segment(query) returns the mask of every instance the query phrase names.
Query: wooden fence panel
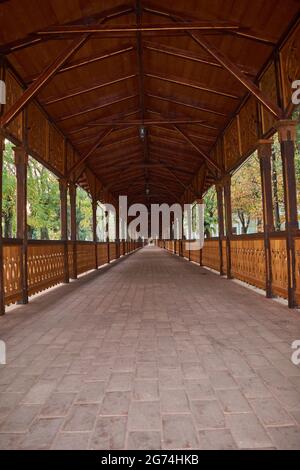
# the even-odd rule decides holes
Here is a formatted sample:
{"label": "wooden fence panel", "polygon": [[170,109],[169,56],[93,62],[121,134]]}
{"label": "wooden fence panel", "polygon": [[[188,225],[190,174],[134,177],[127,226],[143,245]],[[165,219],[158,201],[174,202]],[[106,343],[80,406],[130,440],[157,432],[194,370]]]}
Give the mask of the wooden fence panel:
{"label": "wooden fence panel", "polygon": [[64,281],[64,244],[60,243],[46,242],[39,243],[33,242],[28,244],[28,290],[30,296],[60,283]]}
{"label": "wooden fence panel", "polygon": [[282,297],[287,298],[288,294],[288,281],[287,262],[286,239],[281,237],[275,238],[272,237],[270,241],[271,249],[271,256],[272,278],[272,289],[273,293],[277,295]]}
{"label": "wooden fence panel", "polygon": [[264,239],[260,236],[259,238],[243,239],[244,238],[231,240],[230,244],[231,248],[231,272],[233,277],[241,280],[251,285],[264,289],[266,284],[265,256],[264,243]]}
{"label": "wooden fence panel", "polygon": [[218,271],[219,269],[220,263],[219,242],[218,240],[205,240],[202,252],[202,262],[203,266],[205,266],[209,267]]}
{"label": "wooden fence panel", "polygon": [[3,250],[3,263],[4,285],[5,304],[9,305],[16,302],[21,300],[22,296],[21,275],[21,253],[22,247],[21,245],[13,244],[5,245],[4,243]]}

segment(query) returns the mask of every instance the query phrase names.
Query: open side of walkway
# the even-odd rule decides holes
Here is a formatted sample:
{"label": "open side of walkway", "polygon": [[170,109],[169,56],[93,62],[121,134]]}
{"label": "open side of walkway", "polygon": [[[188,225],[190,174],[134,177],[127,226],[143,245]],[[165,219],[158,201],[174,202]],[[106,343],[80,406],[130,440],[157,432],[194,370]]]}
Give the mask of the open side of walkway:
{"label": "open side of walkway", "polygon": [[17,307],[0,320],[0,338],[7,343],[7,366],[0,366],[0,449],[233,449],[300,448],[300,367],[291,364],[292,342],[300,337],[300,314],[243,287],[157,248],[148,247],[115,264],[109,269],[86,276],[75,283],[57,288],[33,299],[29,305]]}

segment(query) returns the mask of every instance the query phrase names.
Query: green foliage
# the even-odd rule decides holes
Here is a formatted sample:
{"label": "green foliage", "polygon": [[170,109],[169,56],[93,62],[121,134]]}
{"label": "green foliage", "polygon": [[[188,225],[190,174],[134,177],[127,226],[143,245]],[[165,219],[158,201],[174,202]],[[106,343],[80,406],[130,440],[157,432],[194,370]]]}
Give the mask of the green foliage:
{"label": "green foliage", "polygon": [[207,192],[204,198],[205,207],[204,220],[204,229],[206,237],[210,237],[216,235],[215,230],[216,232],[216,227],[218,223],[217,200],[217,196],[216,191],[213,185]]}
{"label": "green foliage", "polygon": [[[28,236],[30,239],[57,240],[61,238],[60,225],[60,201],[59,186],[57,178],[46,168],[30,156],[28,165],[27,182],[27,214]],[[3,203],[2,218],[3,232],[5,237],[10,238],[16,236],[16,176],[13,151],[13,144],[6,140],[3,162]],[[92,206],[90,196],[83,190],[78,187],[77,196],[77,206],[76,219],[77,225],[77,236],[79,240],[92,240]]]}
{"label": "green foliage", "polygon": [[90,197],[87,192],[80,188],[77,188],[77,200],[76,215],[77,237],[78,240],[87,241],[92,241],[93,237],[92,228],[92,220],[93,216],[92,211],[92,202]]}
{"label": "green foliage", "polygon": [[2,215],[3,236],[6,238],[11,238],[16,236],[16,179],[14,159],[12,150],[13,146],[10,142],[6,141],[4,153],[3,158],[3,192]]}
{"label": "green foliage", "polygon": [[[241,224],[242,228],[242,232],[246,234],[248,231],[251,221],[262,219],[262,203],[261,184],[260,165],[256,151],[232,177],[232,185],[231,189],[232,199],[232,208],[233,218],[237,217]],[[258,226],[256,228],[258,231]]]}
{"label": "green foliage", "polygon": [[30,157],[28,167],[28,203],[27,207],[28,215],[28,227],[29,237],[34,238],[47,240],[50,239],[55,240],[60,239],[60,199],[58,182],[54,175],[37,161]]}

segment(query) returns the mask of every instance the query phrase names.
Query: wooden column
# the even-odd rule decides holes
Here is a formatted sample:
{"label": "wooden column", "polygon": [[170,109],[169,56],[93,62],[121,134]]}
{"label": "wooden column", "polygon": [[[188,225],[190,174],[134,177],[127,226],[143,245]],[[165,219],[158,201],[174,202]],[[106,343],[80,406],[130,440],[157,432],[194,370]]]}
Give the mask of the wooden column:
{"label": "wooden column", "polygon": [[64,283],[69,283],[69,274],[68,251],[68,206],[67,202],[68,190],[67,181],[62,179],[59,180],[60,198],[60,211],[61,233],[61,239],[64,244]]}
{"label": "wooden column", "polygon": [[0,222],[0,315],[5,315],[5,306],[4,283],[4,269],[3,264],[4,266],[3,260],[4,262],[3,253],[3,248],[2,213],[2,185],[3,163],[4,141],[4,136],[2,136],[0,129],[0,213],[1,217]]}
{"label": "wooden column", "polygon": [[221,184],[217,184],[216,186],[217,200],[218,218],[219,236],[219,246],[220,266],[219,268],[220,272],[220,276],[224,275],[223,258],[223,244],[222,242],[224,238],[224,218],[223,197],[223,188]]}
{"label": "wooden column", "polygon": [[265,258],[266,280],[266,295],[268,298],[272,298],[272,275],[271,256],[270,237],[270,233],[274,231],[273,201],[272,198],[272,172],[271,168],[272,148],[272,140],[260,140],[258,146],[258,153],[260,164],[262,191],[263,218],[264,224],[264,240]]}
{"label": "wooden column", "polygon": [[69,184],[70,204],[70,216],[71,234],[71,238],[73,254],[73,264],[72,268],[71,279],[77,279],[77,247],[76,243],[77,239],[76,228],[77,230],[76,219],[76,185],[72,183]]}
{"label": "wooden column", "polygon": [[288,278],[288,304],[291,309],[297,307],[295,294],[296,288],[296,266],[295,243],[295,238],[297,233],[298,227],[297,200],[295,165],[295,150],[296,128],[296,121],[279,121],[277,124],[278,131],[281,148],[282,166],[283,170],[284,190],[286,225],[287,260]]}
{"label": "wooden column", "polygon": [[16,171],[17,191],[16,189],[17,223],[17,238],[22,240],[22,251],[20,267],[22,292],[22,298],[20,303],[24,304],[28,304],[28,268],[27,264],[28,250],[27,223],[27,177],[28,155],[24,147],[14,147],[14,152]]}
{"label": "wooden column", "polygon": [[229,175],[223,179],[224,191],[225,218],[226,226],[226,242],[227,274],[227,278],[232,280],[231,269],[231,251],[230,242],[232,235],[232,219],[231,196],[231,176]]}
{"label": "wooden column", "polygon": [[117,210],[116,213],[116,257],[117,259],[120,258],[120,223],[119,214]]}
{"label": "wooden column", "polygon": [[93,236],[93,241],[95,245],[95,269],[98,269],[98,258],[97,241],[98,243],[97,236],[97,200],[93,199],[92,204],[93,222],[92,220]]}

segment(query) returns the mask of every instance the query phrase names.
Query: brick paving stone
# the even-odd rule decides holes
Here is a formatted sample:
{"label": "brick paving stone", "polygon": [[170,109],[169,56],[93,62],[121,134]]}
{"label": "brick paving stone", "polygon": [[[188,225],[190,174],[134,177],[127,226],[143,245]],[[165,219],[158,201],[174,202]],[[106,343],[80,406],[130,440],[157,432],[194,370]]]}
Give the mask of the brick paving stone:
{"label": "brick paving stone", "polygon": [[150,380],[146,379],[148,380],[136,380],[134,384],[133,396],[134,400],[150,401],[154,401],[159,399],[158,381],[156,380]]}
{"label": "brick paving stone", "polygon": [[199,431],[199,450],[233,450],[237,449],[236,444],[232,436],[230,431],[227,429],[218,429],[212,430]]}
{"label": "brick paving stone", "polygon": [[160,430],[161,425],[160,410],[159,403],[155,401],[151,402],[133,401],[129,409],[128,418],[128,426],[129,430]]}
{"label": "brick paving stone", "polygon": [[161,390],[160,395],[161,409],[162,413],[186,413],[190,412],[189,404],[188,401],[187,396],[184,390],[173,390],[171,395],[168,390]]}
{"label": "brick paving stone", "polygon": [[57,436],[51,447],[51,450],[87,450],[90,438],[91,433],[85,432],[60,432]]}
{"label": "brick paving stone", "polygon": [[92,404],[90,405],[74,405],[70,410],[70,412],[66,419],[63,427],[64,431],[92,431],[99,407],[100,406]]}
{"label": "brick paving stone", "polygon": [[198,442],[197,433],[193,421],[192,416],[189,414],[185,415],[183,414],[179,415],[174,414],[170,415],[163,415],[163,449],[183,449],[198,448]]}
{"label": "brick paving stone", "polygon": [[106,416],[100,417],[97,421],[95,430],[92,437],[90,445],[90,449],[95,450],[119,450],[125,448],[125,441],[126,431],[127,417],[117,416]]}
{"label": "brick paving stone", "polygon": [[250,413],[244,413],[242,414],[230,414],[226,415],[226,427],[229,428],[238,447],[242,449],[255,449],[272,447],[272,442],[269,437],[266,431],[257,418],[254,414]]}
{"label": "brick paving stone", "polygon": [[192,413],[194,417],[197,429],[224,428],[225,426],[224,416],[220,405],[217,400],[204,401],[203,399],[198,401],[191,401],[191,407]]}
{"label": "brick paving stone", "polygon": [[288,427],[282,426],[284,427],[270,427],[268,431],[277,449],[282,450],[299,450],[300,446],[300,426],[286,426]]}
{"label": "brick paving stone", "polygon": [[161,436],[160,432],[152,431],[132,431],[134,432],[129,432],[127,444],[127,450],[161,450]]}
{"label": "brick paving stone", "polygon": [[28,448],[75,449],[175,448],[228,449],[300,448],[299,435],[300,413],[300,369],[291,363],[291,342],[300,336],[300,320],[298,312],[287,312],[287,308],[252,291],[159,249],[149,247],[113,265],[104,273],[92,273],[67,286],[62,286],[33,298],[27,306],[10,307],[9,313],[0,318],[1,337],[7,342],[8,364],[0,367],[0,449]]}
{"label": "brick paving stone", "polygon": [[100,410],[100,415],[111,415],[109,416],[118,415],[128,415],[128,413],[131,397],[131,392],[107,392],[104,397]]}

